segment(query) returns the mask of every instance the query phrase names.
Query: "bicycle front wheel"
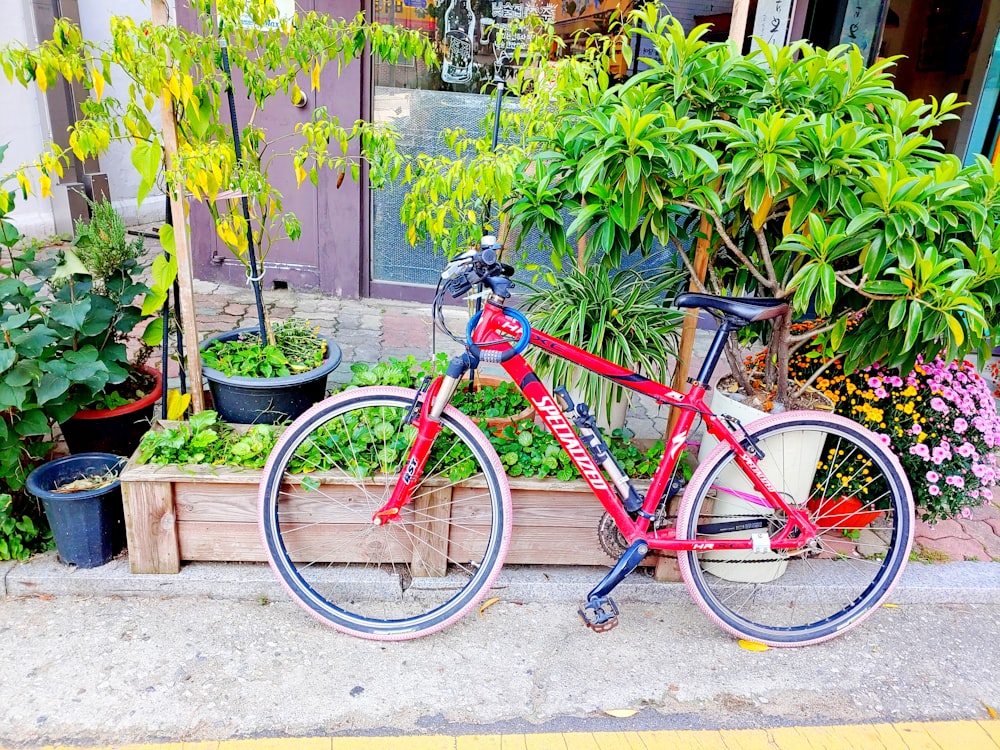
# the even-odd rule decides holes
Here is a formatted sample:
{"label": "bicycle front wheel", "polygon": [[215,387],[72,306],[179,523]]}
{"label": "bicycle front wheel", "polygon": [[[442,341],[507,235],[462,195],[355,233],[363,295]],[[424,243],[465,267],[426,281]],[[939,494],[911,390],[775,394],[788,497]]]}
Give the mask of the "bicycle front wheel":
{"label": "bicycle front wheel", "polygon": [[[820,533],[802,549],[787,551],[691,551],[678,554],[681,574],[695,602],[715,623],[734,636],[776,646],[800,646],[822,642],[855,627],[883,603],[902,574],[912,544],[914,509],[910,488],[898,460],[873,433],[846,418],[821,412],[791,412],[755,420],[746,431],[765,456],[757,464],[777,491],[790,505],[807,508]],[[725,443],[716,447],[693,475],[678,511],[677,538],[708,542],[721,539],[746,538],[763,532],[771,538],[784,527],[785,515],[767,506],[736,462],[733,451]]]}
{"label": "bicycle front wheel", "polygon": [[511,530],[511,500],[507,480],[496,452],[472,421],[449,406],[441,417],[441,428],[412,501],[401,510],[399,519],[377,527],[371,519],[393,492],[417,430],[405,422],[416,392],[403,388],[373,387],[347,391],[312,407],[288,427],[269,456],[259,496],[259,524],[269,563],[293,599],[316,619],[344,633],[375,640],[402,640],[430,634],[456,621],[482,600],[504,562]]}

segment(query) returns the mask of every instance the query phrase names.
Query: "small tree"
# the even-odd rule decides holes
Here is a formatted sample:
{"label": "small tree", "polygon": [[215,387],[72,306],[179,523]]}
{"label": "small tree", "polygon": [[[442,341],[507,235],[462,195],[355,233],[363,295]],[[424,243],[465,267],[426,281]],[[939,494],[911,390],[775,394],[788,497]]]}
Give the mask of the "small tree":
{"label": "small tree", "polygon": [[[780,48],[761,42],[759,49],[745,57],[730,43],[706,43],[702,26],[686,35],[673,17],[660,18],[654,5],[632,13],[623,34],[644,36],[657,52],[644,71],[621,84],[586,86],[515,184],[518,200],[511,208],[512,225],[539,229],[564,249],[584,236],[614,257],[690,235],[692,219],[707,215],[713,228],[706,287],[711,292],[787,298],[794,312],[771,328],[765,384],[781,402],[792,396],[788,373],[789,354],[811,341],[819,341],[826,355],[841,355],[848,370],[873,362],[909,368],[920,353],[930,359],[940,352],[950,359],[986,345],[987,323],[997,298],[1000,269],[995,253],[1000,211],[1000,169],[981,158],[966,169],[933,138],[933,128],[957,115],[954,94],[939,102],[910,101],[891,85],[892,59],[867,68],[858,49],[843,45],[827,52],[802,41]],[[799,335],[790,331],[792,318],[812,308],[825,323]],[[574,219],[565,231],[560,213],[566,209]],[[687,250],[678,248],[685,265],[693,267]],[[860,324],[848,330],[847,320],[859,316]],[[743,374],[731,349],[734,373]]]}
{"label": "small tree", "polygon": [[[298,100],[300,80],[318,91],[323,70],[332,63],[339,70],[368,51],[380,59],[421,58],[432,64],[434,52],[426,38],[417,32],[365,22],[363,16],[340,20],[318,12],[300,13],[289,19],[280,18],[273,0],[190,0],[198,16],[198,28],[190,29],[115,16],[111,18],[110,42],[100,44],[84,39],[78,26],[57,18],[52,37],[33,50],[14,43],[0,51],[0,67],[8,79],[44,89],[60,78],[79,83],[92,92],[70,132],[68,151],[55,145],[17,173],[22,189],[47,196],[72,156],[82,159],[105,153],[113,141],[132,144],[131,160],[141,178],[138,199],[140,203],[159,179],[169,191],[206,203],[213,216],[218,236],[245,263],[251,241],[265,259],[271,241],[285,236],[296,239],[301,233],[297,217],[284,206],[284,198],[271,179],[275,156],[290,154],[297,181],[317,184],[319,168],[359,177],[361,163],[367,159],[377,178],[382,176],[382,155],[396,138],[388,128],[364,122],[342,124],[323,107],[315,109],[311,121],[296,127],[294,132],[267,135],[255,122],[256,114],[278,93]],[[221,62],[224,51],[256,106],[253,114],[236,135],[243,157],[238,159],[225,96],[228,81]],[[169,255],[153,263],[153,293],[147,297],[145,312],[160,308],[176,274],[172,232],[167,227],[160,237]],[[178,156],[168,163],[155,105],[165,99],[173,107],[178,129]],[[219,200],[233,195],[246,197],[251,221],[245,220],[240,200]],[[105,87],[115,79],[121,99],[105,95]],[[146,339],[152,343],[160,332],[154,325]]]}

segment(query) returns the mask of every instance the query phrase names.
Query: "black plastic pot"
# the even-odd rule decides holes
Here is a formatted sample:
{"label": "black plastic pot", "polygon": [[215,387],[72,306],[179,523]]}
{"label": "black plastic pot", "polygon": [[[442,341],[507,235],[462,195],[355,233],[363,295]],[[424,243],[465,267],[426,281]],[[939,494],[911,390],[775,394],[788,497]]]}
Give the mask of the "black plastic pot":
{"label": "black plastic pot", "polygon": [[64,493],[54,492],[56,488],[83,477],[119,470],[124,463],[123,457],[107,453],[82,453],[59,458],[41,465],[28,475],[27,489],[42,501],[47,518],[52,529],[59,557],[62,562],[84,568],[96,567],[105,564],[125,546],[125,524],[119,480],[95,490]]}
{"label": "black plastic pot", "polygon": [[157,401],[161,398],[163,390],[163,378],[160,372],[150,367],[142,367],[143,371],[155,378],[156,384],[152,392],[138,401],[113,409],[80,410],[66,422],[60,423],[60,428],[70,452],[74,454],[92,452],[108,453],[120,456],[129,456],[136,450],[143,435],[149,430]]}
{"label": "black plastic pot", "polygon": [[[272,378],[253,378],[227,375],[210,367],[202,366],[203,375],[208,382],[215,409],[223,420],[231,423],[254,424],[262,423],[275,424],[296,418],[312,405],[325,397],[327,377],[340,363],[342,355],[338,345],[326,337],[327,346],[326,359],[322,365],[306,372],[284,377]],[[245,333],[257,333],[258,328],[244,328],[227,332],[208,338],[199,346],[204,350],[215,341],[230,341]]]}

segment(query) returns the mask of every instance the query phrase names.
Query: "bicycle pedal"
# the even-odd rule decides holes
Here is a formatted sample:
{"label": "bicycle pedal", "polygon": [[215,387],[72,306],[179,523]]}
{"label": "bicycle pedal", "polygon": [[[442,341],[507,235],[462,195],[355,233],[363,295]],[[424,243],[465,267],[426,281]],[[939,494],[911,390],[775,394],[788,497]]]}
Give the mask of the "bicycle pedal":
{"label": "bicycle pedal", "polygon": [[607,632],[618,625],[619,610],[612,597],[596,597],[583,604],[578,613],[585,625],[594,631],[600,633]]}

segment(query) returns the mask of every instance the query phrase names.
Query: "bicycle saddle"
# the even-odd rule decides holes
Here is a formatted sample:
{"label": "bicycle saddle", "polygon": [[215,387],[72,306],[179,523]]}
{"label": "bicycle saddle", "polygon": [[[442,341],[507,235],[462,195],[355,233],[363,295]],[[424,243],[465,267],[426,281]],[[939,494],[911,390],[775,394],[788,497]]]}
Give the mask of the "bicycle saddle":
{"label": "bicycle saddle", "polygon": [[780,316],[786,313],[789,305],[783,300],[768,298],[744,297],[730,297],[696,293],[681,293],[674,299],[674,305],[679,308],[702,308],[712,310],[716,310],[729,316],[733,316],[749,323],[765,320]]}

